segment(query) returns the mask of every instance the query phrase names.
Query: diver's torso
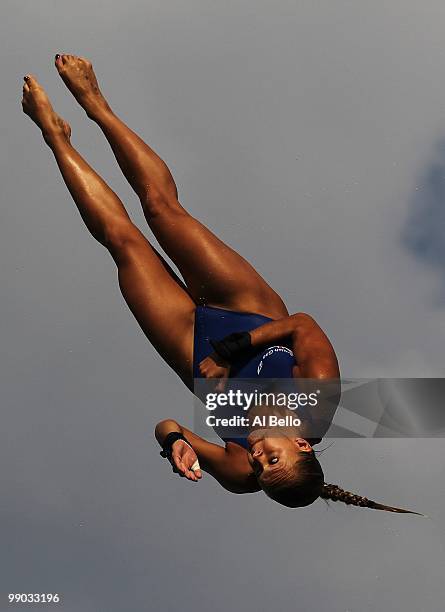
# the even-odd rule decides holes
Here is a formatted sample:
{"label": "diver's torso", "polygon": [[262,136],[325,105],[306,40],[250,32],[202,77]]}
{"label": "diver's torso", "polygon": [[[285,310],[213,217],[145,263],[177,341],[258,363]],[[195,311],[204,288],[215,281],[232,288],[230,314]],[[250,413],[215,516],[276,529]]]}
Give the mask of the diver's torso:
{"label": "diver's torso", "polygon": [[[255,348],[247,355],[232,364],[230,370],[230,377],[226,383],[224,393],[242,393],[249,397],[266,391],[270,386],[270,379],[279,379],[284,391],[294,389],[293,369],[295,362],[290,337],[267,347]],[[199,369],[199,363],[213,352],[209,339],[219,340],[234,332],[250,331],[274,319],[258,314],[236,312],[209,306],[197,306],[195,316],[193,372],[194,379],[202,379]],[[226,418],[232,418],[232,423],[238,423],[228,426],[214,426],[213,428],[220,438],[227,442],[231,441],[247,449],[248,426],[244,425],[247,412],[245,407],[237,403],[224,406],[218,406],[212,410],[211,414],[215,421]],[[208,386],[196,380],[194,387],[196,396],[202,400]]]}

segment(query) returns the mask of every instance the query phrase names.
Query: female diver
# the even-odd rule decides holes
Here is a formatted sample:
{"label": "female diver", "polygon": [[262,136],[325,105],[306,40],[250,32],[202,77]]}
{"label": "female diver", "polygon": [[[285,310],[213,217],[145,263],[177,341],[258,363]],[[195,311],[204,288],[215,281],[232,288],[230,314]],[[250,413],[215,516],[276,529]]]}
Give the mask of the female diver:
{"label": "female diver", "polygon": [[[71,127],[55,113],[47,95],[33,75],[24,76],[22,107],[24,111],[40,128],[45,141],[52,151],[67,187],[89,231],[110,253],[117,266],[119,285],[125,300],[146,336],[161,356],[193,392],[194,378],[221,379],[220,386],[232,378],[262,376],[303,379],[339,380],[339,369],[335,353],[328,338],[312,317],[303,313],[290,315],[283,301],[248,262],[187,212],[179,202],[176,186],[168,168],[158,155],[114,114],[100,90],[90,61],[73,55],[56,54],[55,66],[63,81],[91,120],[99,126],[109,143],[123,173],[140,200],[146,220],[162,248],[179,270],[185,282],[180,279],[131,220],[119,198],[71,145]],[[321,438],[302,437],[302,431],[288,426],[273,436],[267,428],[252,431],[248,438],[226,441],[225,447],[210,443],[172,420],[164,420],[157,425],[155,435],[176,472],[192,481],[198,481],[203,476],[197,462],[229,491],[239,493],[263,491],[271,498],[289,507],[306,506],[319,497],[353,505],[396,512],[410,511],[382,505],[324,482],[323,472],[312,447]]]}

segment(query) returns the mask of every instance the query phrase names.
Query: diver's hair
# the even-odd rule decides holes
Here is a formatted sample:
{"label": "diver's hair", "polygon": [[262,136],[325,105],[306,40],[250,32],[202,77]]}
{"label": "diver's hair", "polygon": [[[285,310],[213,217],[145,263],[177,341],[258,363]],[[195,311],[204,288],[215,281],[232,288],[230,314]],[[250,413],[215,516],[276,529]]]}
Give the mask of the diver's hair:
{"label": "diver's hair", "polygon": [[384,505],[373,501],[343,489],[337,485],[324,483],[320,495],[324,500],[340,501],[346,504],[355,506],[387,511],[397,513],[407,513],[425,516],[420,513],[400,508]]}
{"label": "diver's hair", "polygon": [[321,494],[324,484],[324,475],[320,464],[313,451],[301,453],[298,463],[298,469],[296,463],[283,474],[279,474],[277,480],[270,482],[259,481],[265,493],[271,498],[281,504],[291,508],[306,506],[312,504]]}
{"label": "diver's hair", "polygon": [[348,505],[397,513],[407,513],[425,516],[417,512],[381,504],[343,489],[337,485],[325,483],[323,471],[314,451],[310,452],[305,452],[296,465],[282,478],[275,482],[261,484],[262,488],[268,496],[285,506],[295,508],[310,505],[319,497],[332,501],[340,501]]}

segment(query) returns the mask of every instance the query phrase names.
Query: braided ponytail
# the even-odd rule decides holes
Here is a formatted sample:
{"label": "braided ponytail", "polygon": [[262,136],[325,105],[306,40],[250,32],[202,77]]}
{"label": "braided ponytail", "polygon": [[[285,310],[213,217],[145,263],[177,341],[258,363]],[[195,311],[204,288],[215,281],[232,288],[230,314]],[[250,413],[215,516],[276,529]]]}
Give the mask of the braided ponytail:
{"label": "braided ponytail", "polygon": [[339,485],[325,483],[323,471],[314,451],[301,453],[297,462],[288,468],[273,472],[271,478],[259,478],[258,482],[266,495],[283,505],[293,508],[306,506],[312,504],[319,496],[325,500],[340,501],[348,505],[397,513],[407,513],[422,516],[427,516],[420,513],[400,508],[383,505],[343,489]]}
{"label": "braided ponytail", "polygon": [[399,508],[383,505],[345,490],[337,485],[324,483],[320,495],[324,500],[340,501],[346,504],[355,506],[387,511],[397,513],[407,513],[425,516],[423,514]]}

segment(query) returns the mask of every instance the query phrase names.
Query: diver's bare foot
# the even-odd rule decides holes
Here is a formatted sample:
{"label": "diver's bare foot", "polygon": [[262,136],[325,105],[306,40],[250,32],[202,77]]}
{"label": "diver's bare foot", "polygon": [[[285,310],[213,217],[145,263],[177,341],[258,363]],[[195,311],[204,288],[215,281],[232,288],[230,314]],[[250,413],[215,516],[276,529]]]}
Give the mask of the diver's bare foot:
{"label": "diver's bare foot", "polygon": [[23,110],[36,124],[41,129],[44,139],[50,146],[60,139],[70,142],[71,130],[69,124],[65,121],[55,112],[45,91],[33,75],[26,75],[24,79],[22,105]]}
{"label": "diver's bare foot", "polygon": [[55,57],[55,65],[62,79],[65,83],[78,102],[84,109],[89,117],[93,119],[99,114],[104,111],[111,111],[99,88],[97,80],[91,62],[85,58],[66,54],[57,54]]}

